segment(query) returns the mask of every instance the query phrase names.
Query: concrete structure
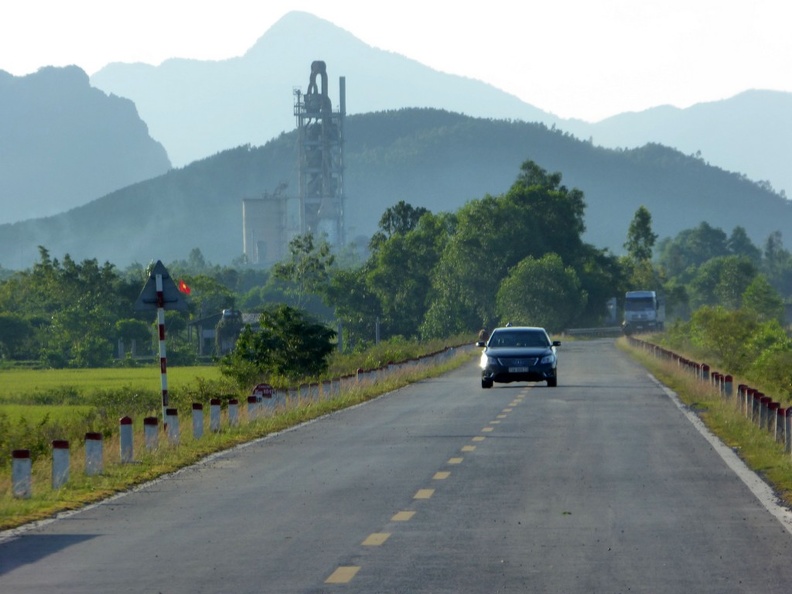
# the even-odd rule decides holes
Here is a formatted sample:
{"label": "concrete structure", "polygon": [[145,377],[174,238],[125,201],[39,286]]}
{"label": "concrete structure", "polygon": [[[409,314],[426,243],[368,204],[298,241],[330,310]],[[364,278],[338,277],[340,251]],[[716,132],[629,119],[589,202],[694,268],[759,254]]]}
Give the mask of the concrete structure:
{"label": "concrete structure", "polygon": [[294,113],[297,119],[299,151],[298,163],[301,233],[312,233],[318,237],[324,236],[333,247],[343,245],[345,241],[344,208],[344,140],[345,96],[345,77],[339,78],[339,110],[333,111],[328,92],[326,65],[323,61],[314,61],[311,65],[311,72],[308,89],[305,95],[295,89]]}
{"label": "concrete structure", "polygon": [[270,266],[287,256],[289,242],[298,235],[311,233],[318,239],[323,237],[333,248],[345,244],[344,199],[344,149],[345,77],[339,79],[339,109],[334,112],[328,93],[326,66],[322,60],[311,63],[311,72],[307,92],[295,89],[294,113],[298,132],[298,185],[297,196],[285,194],[286,184],[282,184],[271,193],[265,193],[261,198],[243,198],[243,251],[249,263],[262,266]]}

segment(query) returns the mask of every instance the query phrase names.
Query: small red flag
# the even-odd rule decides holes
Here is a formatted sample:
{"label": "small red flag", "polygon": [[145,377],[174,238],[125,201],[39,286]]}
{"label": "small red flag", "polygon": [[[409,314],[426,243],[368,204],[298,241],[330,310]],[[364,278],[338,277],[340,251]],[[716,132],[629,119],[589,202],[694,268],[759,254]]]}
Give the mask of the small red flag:
{"label": "small red flag", "polygon": [[190,288],[186,283],[185,281],[181,280],[179,280],[177,286],[179,291],[188,295],[192,292]]}

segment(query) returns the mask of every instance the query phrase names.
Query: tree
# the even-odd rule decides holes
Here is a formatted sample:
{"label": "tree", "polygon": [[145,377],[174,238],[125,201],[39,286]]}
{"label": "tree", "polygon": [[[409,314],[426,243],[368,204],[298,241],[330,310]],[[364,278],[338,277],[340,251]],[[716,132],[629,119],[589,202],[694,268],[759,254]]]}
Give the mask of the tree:
{"label": "tree", "polygon": [[560,257],[556,254],[547,254],[538,260],[529,256],[520,262],[502,282],[497,294],[497,311],[502,323],[509,321],[527,325],[544,327],[550,331],[555,332],[563,330],[579,316],[585,307],[587,295],[582,289],[576,272],[570,267],[565,267]]}
{"label": "tree", "polygon": [[444,336],[477,329],[496,317],[494,305],[498,288],[510,269],[529,256],[539,258],[547,253],[555,253],[571,265],[581,262],[586,252],[581,236],[585,229],[583,218],[585,207],[582,191],[561,186],[561,173],[549,174],[532,161],[525,161],[516,181],[505,195],[498,197],[489,196],[469,202],[456,213],[456,225],[432,276],[432,301],[422,325],[422,334],[429,337]]}
{"label": "tree", "polygon": [[378,225],[378,231],[373,235],[369,245],[370,249],[374,251],[379,248],[382,243],[395,235],[404,235],[411,231],[417,227],[421,217],[425,214],[430,213],[428,209],[421,207],[415,207],[403,201],[399,201],[396,205],[387,209],[380,218]]}
{"label": "tree", "polygon": [[644,206],[640,206],[636,212],[628,230],[627,239],[624,246],[628,253],[628,257],[637,262],[642,262],[652,260],[653,248],[658,236],[652,230],[652,218],[648,209]]}
{"label": "tree", "polygon": [[316,243],[312,233],[297,236],[289,242],[289,259],[285,262],[276,263],[273,267],[273,278],[289,282],[289,292],[296,297],[296,307],[303,307],[310,295],[321,295],[326,287],[335,261],[329,243],[323,239]]}
{"label": "tree", "polygon": [[683,282],[687,282],[695,275],[698,268],[706,262],[714,258],[731,255],[727,246],[728,238],[724,231],[711,226],[705,222],[701,222],[698,227],[680,232],[673,240],[669,239],[661,241],[659,263],[666,270],[669,277],[677,277]]}
{"label": "tree", "polygon": [[415,229],[394,234],[381,242],[377,250],[372,253],[365,281],[380,303],[384,330],[386,335],[416,336],[425,315],[428,303],[432,272],[435,268],[448,238],[443,218],[426,213]]}
{"label": "tree", "polygon": [[242,386],[264,379],[284,378],[291,380],[317,376],[327,370],[330,355],[334,348],[335,331],[311,319],[304,311],[281,304],[266,309],[260,316],[260,330],[254,331],[248,326],[243,331],[233,351],[221,359],[221,373],[233,378]]}
{"label": "tree", "polygon": [[781,297],[764,275],[758,274],[751,282],[745,290],[742,296],[742,307],[746,310],[755,313],[759,320],[763,321],[770,320],[775,320],[779,322],[783,322],[784,316],[784,303]]}
{"label": "tree", "polygon": [[726,246],[731,255],[744,256],[751,260],[757,266],[761,265],[762,252],[750,239],[744,227],[740,226],[736,226],[733,230],[727,241]]}
{"label": "tree", "polygon": [[351,345],[367,342],[373,342],[375,335],[375,326],[377,317],[381,315],[381,308],[378,298],[372,291],[367,282],[367,276],[368,266],[363,266],[353,269],[339,269],[334,271],[330,279],[327,290],[326,297],[328,304],[334,308],[336,319],[341,321],[345,348]]}
{"label": "tree", "polygon": [[20,315],[8,312],[0,312],[0,358],[15,358],[20,354],[25,345],[31,341],[33,332],[33,328],[29,321],[25,319]]}
{"label": "tree", "polygon": [[705,305],[719,305],[729,309],[739,309],[742,304],[742,296],[758,272],[753,263],[747,258],[743,256],[726,256],[714,258],[704,263],[696,273],[689,285],[689,293],[691,306],[694,310]]}

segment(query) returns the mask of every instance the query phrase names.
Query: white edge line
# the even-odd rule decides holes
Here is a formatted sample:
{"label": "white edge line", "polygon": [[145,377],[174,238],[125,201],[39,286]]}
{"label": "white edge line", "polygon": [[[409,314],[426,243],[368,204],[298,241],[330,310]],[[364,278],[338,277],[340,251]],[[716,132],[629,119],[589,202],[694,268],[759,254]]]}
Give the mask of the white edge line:
{"label": "white edge line", "polygon": [[663,384],[652,374],[648,374],[649,378],[659,386],[715,450],[733,472],[737,475],[769,513],[775,517],[788,532],[792,535],[792,512],[785,506],[779,503],[779,499],[771,487],[765,481],[746,465],[744,461],[728,446],[709,430],[699,417],[686,405],[681,401],[675,392]]}

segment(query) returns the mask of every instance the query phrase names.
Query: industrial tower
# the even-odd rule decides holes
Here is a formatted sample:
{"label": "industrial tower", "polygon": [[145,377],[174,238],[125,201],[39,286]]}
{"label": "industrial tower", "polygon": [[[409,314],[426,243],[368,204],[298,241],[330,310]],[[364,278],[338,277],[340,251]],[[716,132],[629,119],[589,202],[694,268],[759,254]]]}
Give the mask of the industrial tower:
{"label": "industrial tower", "polygon": [[309,87],[304,95],[299,89],[295,90],[294,114],[297,120],[298,136],[298,181],[301,233],[311,233],[318,237],[324,236],[331,246],[342,246],[345,242],[344,205],[344,135],[345,99],[345,77],[339,77],[339,110],[334,112],[328,94],[326,64],[322,61],[314,61],[311,65]]}

